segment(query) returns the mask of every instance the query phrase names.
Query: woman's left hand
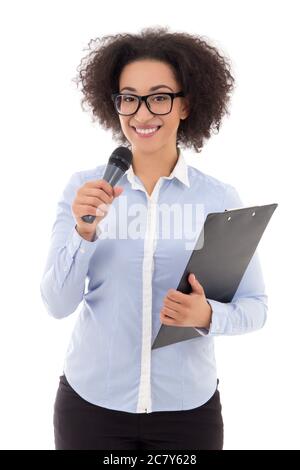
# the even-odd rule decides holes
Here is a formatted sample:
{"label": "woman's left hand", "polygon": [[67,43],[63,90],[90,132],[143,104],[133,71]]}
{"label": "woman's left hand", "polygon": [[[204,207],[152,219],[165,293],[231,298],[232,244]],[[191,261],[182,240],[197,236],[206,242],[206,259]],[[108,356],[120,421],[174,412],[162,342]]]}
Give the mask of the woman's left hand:
{"label": "woman's left hand", "polygon": [[209,329],[212,313],[211,305],[207,302],[204,290],[202,286],[195,277],[191,272],[187,278],[190,283],[193,291],[189,294],[185,294],[179,291],[172,289],[169,290],[163,301],[163,307],[160,313],[160,319],[163,324],[174,326],[185,326]]}

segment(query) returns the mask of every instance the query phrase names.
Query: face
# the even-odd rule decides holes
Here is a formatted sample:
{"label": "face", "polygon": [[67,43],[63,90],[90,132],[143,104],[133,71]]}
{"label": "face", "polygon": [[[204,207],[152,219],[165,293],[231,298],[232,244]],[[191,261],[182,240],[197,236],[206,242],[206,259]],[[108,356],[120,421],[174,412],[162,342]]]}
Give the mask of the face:
{"label": "face", "polygon": [[[139,109],[134,115],[128,116],[119,115],[120,122],[123,133],[132,146],[132,150],[139,150],[145,152],[156,152],[164,148],[169,151],[176,148],[176,143],[177,131],[181,119],[185,119],[188,115],[186,98],[182,97],[174,98],[172,110],[169,114],[163,115],[154,115],[148,110],[145,102],[142,103]],[[119,83],[119,92],[140,95],[145,95],[153,93],[172,92],[176,92],[183,91],[174,76],[171,67],[166,63],[154,60],[139,60],[126,65],[121,72]],[[160,126],[154,134],[141,135],[134,129],[147,128],[155,128]],[[160,84],[159,88],[152,90],[150,89]]]}

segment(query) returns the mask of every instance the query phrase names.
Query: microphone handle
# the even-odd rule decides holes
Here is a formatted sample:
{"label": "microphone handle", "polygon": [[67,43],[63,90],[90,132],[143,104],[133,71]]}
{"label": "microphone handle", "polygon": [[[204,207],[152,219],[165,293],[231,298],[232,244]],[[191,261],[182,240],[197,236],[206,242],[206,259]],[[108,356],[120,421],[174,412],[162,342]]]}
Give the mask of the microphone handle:
{"label": "microphone handle", "polygon": [[[124,173],[123,169],[122,169],[117,166],[113,164],[108,164],[106,167],[105,174],[104,172],[103,180],[107,181],[111,186],[115,186],[116,182],[117,183]],[[87,223],[93,223],[96,217],[97,216],[91,215],[86,215],[81,217],[82,220]]]}

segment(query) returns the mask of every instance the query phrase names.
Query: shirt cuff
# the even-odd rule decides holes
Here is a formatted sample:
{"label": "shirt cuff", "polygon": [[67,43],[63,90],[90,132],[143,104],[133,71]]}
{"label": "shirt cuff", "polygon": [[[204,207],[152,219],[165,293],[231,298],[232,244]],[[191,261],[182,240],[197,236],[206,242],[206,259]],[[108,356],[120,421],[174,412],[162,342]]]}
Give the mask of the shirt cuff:
{"label": "shirt cuff", "polygon": [[212,309],[212,314],[210,326],[208,331],[208,335],[218,335],[225,334],[227,322],[229,311],[227,303],[220,302],[215,300],[209,299],[209,303]]}
{"label": "shirt cuff", "polygon": [[[201,334],[199,335],[205,336],[209,334],[209,330],[206,328],[203,327],[199,328],[194,328]],[[211,302],[206,299],[207,302],[211,307],[212,308]]]}
{"label": "shirt cuff", "polygon": [[201,334],[199,335],[204,336],[208,335],[209,331],[208,329],[204,328],[194,328]]}
{"label": "shirt cuff", "polygon": [[68,253],[73,259],[78,250],[82,255],[85,254],[90,257],[94,252],[97,246],[97,242],[99,238],[95,235],[92,241],[89,241],[83,238],[77,231],[75,225],[70,234],[66,244]]}

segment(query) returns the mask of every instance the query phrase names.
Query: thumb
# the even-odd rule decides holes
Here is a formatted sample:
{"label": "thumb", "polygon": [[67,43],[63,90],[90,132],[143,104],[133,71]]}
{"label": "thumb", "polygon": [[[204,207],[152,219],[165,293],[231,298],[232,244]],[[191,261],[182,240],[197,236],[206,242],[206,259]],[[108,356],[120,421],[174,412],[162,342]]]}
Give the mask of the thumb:
{"label": "thumb", "polygon": [[202,286],[196,278],[194,274],[192,273],[190,273],[188,279],[192,287],[193,293],[198,294],[205,295],[205,294],[204,290]]}
{"label": "thumb", "polygon": [[113,188],[113,195],[114,197],[118,197],[123,191],[123,187],[119,186],[117,186]]}

